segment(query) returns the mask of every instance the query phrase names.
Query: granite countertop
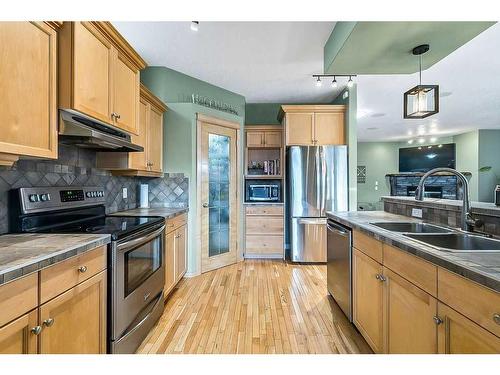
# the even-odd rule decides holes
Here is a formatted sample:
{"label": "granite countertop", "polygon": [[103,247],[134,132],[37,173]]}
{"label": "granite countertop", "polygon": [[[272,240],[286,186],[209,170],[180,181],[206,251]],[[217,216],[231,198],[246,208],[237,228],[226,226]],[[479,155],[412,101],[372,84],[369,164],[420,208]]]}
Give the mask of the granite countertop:
{"label": "granite countertop", "polygon": [[80,254],[97,247],[108,244],[111,240],[110,235],[106,234],[7,234],[0,236],[0,285],[37,271],[41,269],[76,255]]}
{"label": "granite countertop", "polygon": [[[399,196],[383,196],[381,199],[385,201],[399,203],[409,203],[425,207],[441,207],[450,210],[460,211],[463,205],[463,201],[461,200],[442,199],[432,198],[424,198],[424,201],[419,201],[415,200],[415,197]],[[481,202],[471,201],[470,203],[472,211],[479,214],[481,213],[487,215],[500,216],[500,206],[496,206],[494,203],[486,202]]]}
{"label": "granite countertop", "polygon": [[397,215],[381,211],[353,211],[349,212],[328,212],[326,216],[351,228],[359,230],[377,239],[394,246],[444,268],[461,275],[471,280],[488,287],[496,291],[500,292],[500,253],[456,253],[441,251],[429,246],[422,244],[404,236],[400,233],[388,231],[370,224],[370,222],[379,222],[383,221],[388,222],[421,222],[421,220],[413,219],[405,216]]}
{"label": "granite countertop", "polygon": [[158,216],[163,217],[166,219],[170,219],[184,213],[188,212],[188,207],[178,207],[180,208],[172,207],[157,207],[155,208],[138,208],[124,211],[120,211],[112,214],[112,215],[117,216]]}

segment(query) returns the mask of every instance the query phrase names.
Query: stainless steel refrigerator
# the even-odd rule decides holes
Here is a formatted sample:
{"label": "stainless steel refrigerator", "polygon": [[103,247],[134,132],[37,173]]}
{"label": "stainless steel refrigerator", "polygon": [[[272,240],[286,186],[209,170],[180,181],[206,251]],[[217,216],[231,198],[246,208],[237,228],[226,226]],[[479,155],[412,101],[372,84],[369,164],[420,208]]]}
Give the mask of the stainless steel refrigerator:
{"label": "stainless steel refrigerator", "polygon": [[287,149],[287,197],[288,236],[290,243],[290,259],[295,262],[327,262],[327,244],[326,211],[348,211],[348,163],[347,146],[292,146]]}

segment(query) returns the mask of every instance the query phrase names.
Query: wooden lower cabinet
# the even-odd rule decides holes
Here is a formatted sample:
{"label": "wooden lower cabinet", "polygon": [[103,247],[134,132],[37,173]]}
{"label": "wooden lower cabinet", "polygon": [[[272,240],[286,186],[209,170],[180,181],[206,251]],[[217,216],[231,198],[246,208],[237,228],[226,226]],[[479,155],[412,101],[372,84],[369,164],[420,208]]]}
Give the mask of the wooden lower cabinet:
{"label": "wooden lower cabinet", "polygon": [[438,315],[442,322],[438,327],[438,350],[440,354],[500,354],[500,338],[486,330],[464,316],[439,301],[438,306]]}
{"label": "wooden lower cabinet", "polygon": [[176,236],[175,246],[176,264],[176,269],[175,278],[177,283],[182,278],[186,271],[187,267],[186,240],[187,242],[187,226],[185,225],[176,230]]}
{"label": "wooden lower cabinet", "polygon": [[106,271],[103,271],[44,304],[40,308],[40,322],[43,330],[40,336],[40,354],[93,354],[106,353]]}
{"label": "wooden lower cabinet", "polygon": [[436,340],[437,330],[437,326],[434,319],[437,315],[437,300],[433,297],[395,273],[384,267],[384,313],[385,353],[392,354],[424,354],[437,353],[437,344]]}
{"label": "wooden lower cabinet", "polygon": [[0,354],[37,354],[37,335],[31,331],[37,328],[38,322],[38,310],[36,309],[22,316],[10,323],[0,329]]}
{"label": "wooden lower cabinet", "polygon": [[187,215],[185,214],[167,220],[165,242],[165,277],[164,296],[168,295],[182,278],[186,272],[187,268]]}
{"label": "wooden lower cabinet", "polygon": [[284,229],[283,206],[279,205],[246,205],[246,211],[245,230],[246,234],[245,239],[245,257],[254,258],[262,257],[275,258],[283,258],[284,240]]}
{"label": "wooden lower cabinet", "polygon": [[354,248],[353,251],[353,319],[354,323],[375,353],[383,353],[383,284],[379,278],[383,271],[382,266],[377,262],[360,251]]}

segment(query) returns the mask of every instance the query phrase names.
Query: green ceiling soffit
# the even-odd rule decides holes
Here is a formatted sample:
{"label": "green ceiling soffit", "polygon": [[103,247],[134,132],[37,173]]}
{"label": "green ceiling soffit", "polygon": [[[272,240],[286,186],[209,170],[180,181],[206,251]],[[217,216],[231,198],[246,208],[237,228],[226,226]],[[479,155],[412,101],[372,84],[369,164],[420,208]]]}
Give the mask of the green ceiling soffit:
{"label": "green ceiling soffit", "polygon": [[410,74],[418,71],[418,59],[410,53],[414,47],[426,43],[430,45],[430,51],[426,53],[423,59],[423,69],[427,69],[475,37],[496,22],[337,22],[329,38],[324,47],[324,73],[336,74]]}

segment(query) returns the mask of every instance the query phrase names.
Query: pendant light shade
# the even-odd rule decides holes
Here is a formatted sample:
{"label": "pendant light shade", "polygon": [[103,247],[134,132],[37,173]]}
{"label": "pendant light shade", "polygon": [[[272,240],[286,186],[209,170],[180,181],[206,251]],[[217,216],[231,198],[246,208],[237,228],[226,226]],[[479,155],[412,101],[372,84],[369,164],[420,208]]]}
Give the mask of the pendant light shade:
{"label": "pendant light shade", "polygon": [[422,55],[429,50],[429,45],[425,44],[414,48],[412,53],[419,56],[419,70],[420,84],[412,88],[404,93],[404,119],[420,119],[428,117],[439,112],[439,85],[421,85],[421,75],[422,69],[421,67]]}

